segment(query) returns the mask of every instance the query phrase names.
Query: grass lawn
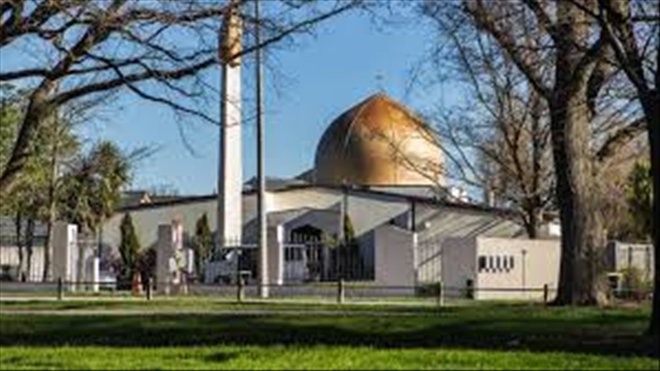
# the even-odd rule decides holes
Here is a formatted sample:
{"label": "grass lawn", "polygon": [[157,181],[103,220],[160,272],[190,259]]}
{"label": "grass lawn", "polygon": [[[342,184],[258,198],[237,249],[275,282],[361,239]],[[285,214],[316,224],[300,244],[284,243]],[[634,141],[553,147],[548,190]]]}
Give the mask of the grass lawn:
{"label": "grass lawn", "polygon": [[[143,298],[112,298],[104,297],[92,298],[76,297],[58,301],[50,299],[36,299],[0,301],[0,310],[113,310],[118,309],[130,311],[136,310],[162,311],[167,312],[179,310],[192,311],[260,309],[291,310],[303,310],[310,309],[348,311],[376,311],[385,310],[389,312],[413,312],[434,313],[438,311],[435,300],[412,302],[386,303],[374,301],[368,303],[356,301],[349,302],[339,305],[334,301],[330,300],[318,302],[311,298],[279,299],[275,301],[265,301],[257,299],[249,299],[242,303],[238,303],[235,298],[183,297],[158,297],[148,301]],[[471,306],[511,306],[511,302],[472,302]],[[464,306],[466,301],[452,300],[447,305],[454,306]]]}
{"label": "grass lawn", "polygon": [[[56,315],[0,314],[0,369],[343,369],[659,369],[657,354],[650,339],[639,335],[647,325],[650,307],[622,309],[571,308],[548,308],[526,305],[487,305],[437,309],[423,308],[415,316],[401,314],[396,306],[387,316],[337,308],[336,315],[317,315],[309,305],[309,313],[258,315],[241,314],[240,309],[255,306],[215,303],[208,308],[235,308],[238,314],[183,314],[117,315],[60,313]],[[264,309],[283,307],[257,304]],[[17,307],[2,303],[3,310]]]}

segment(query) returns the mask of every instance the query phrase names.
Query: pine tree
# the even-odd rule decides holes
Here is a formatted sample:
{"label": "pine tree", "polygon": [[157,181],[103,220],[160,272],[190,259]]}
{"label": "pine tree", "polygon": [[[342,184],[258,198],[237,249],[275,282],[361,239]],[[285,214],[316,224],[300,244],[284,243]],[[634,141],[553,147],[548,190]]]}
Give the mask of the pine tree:
{"label": "pine tree", "polygon": [[194,255],[196,275],[202,279],[204,276],[204,264],[210,257],[212,249],[212,237],[206,212],[196,221],[195,240],[195,248]]}
{"label": "pine tree", "polygon": [[122,261],[122,267],[119,278],[119,282],[130,283],[137,268],[138,257],[140,246],[132,221],[132,219],[129,213],[127,213],[122,220],[120,227],[121,239],[119,250]]}
{"label": "pine tree", "polygon": [[339,254],[340,254],[340,269],[342,277],[348,279],[353,279],[362,278],[362,260],[359,243],[356,237],[353,225],[350,217],[347,213],[344,218],[344,241],[341,242]]}

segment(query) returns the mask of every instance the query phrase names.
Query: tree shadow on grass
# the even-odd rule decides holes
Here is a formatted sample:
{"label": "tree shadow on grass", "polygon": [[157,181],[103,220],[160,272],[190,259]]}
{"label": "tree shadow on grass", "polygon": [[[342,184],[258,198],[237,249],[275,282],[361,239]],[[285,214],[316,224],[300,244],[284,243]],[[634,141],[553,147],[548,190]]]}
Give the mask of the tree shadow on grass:
{"label": "tree shadow on grass", "polygon": [[27,357],[21,357],[17,356],[15,357],[11,357],[6,359],[6,364],[18,367],[23,367],[35,369],[65,369],[66,365],[65,363],[52,360],[47,361],[39,360],[35,361]]}
{"label": "tree shadow on grass", "polygon": [[[443,315],[395,316],[340,315],[336,316],[290,315],[267,316],[259,315],[195,315],[57,316],[2,315],[0,325],[0,346],[22,345],[27,346],[56,346],[60,345],[126,347],[161,347],[229,345],[364,346],[380,348],[464,348],[488,350],[526,350],[536,352],[562,352],[594,354],[625,357],[636,356],[658,357],[658,346],[649,338],[638,335],[640,324],[646,318],[614,313],[608,316],[542,317],[527,316],[514,313],[507,315],[464,315],[450,311]],[[218,361],[226,360],[222,353]]]}
{"label": "tree shadow on grass", "polygon": [[239,356],[236,352],[217,352],[215,353],[210,355],[204,358],[205,362],[218,363],[224,363],[236,358]]}

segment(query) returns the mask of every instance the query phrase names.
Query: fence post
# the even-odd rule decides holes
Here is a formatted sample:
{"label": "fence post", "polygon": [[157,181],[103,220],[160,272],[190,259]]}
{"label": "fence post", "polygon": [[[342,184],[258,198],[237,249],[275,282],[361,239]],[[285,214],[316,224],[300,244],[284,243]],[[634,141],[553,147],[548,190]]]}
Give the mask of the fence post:
{"label": "fence post", "polygon": [[244,288],[243,279],[241,275],[239,274],[237,278],[237,301],[240,303],[242,303],[244,299]]}
{"label": "fence post", "polygon": [[437,284],[437,306],[440,307],[444,306],[444,298],[443,285],[442,281],[439,281]]}
{"label": "fence post", "polygon": [[469,299],[474,299],[474,282],[472,279],[468,279],[466,282],[466,297]]}
{"label": "fence post", "polygon": [[548,284],[544,284],[543,289],[543,295],[544,305],[546,305],[547,307],[549,296],[549,288]]}
{"label": "fence post", "polygon": [[63,298],[63,281],[61,277],[58,277],[57,286],[57,297],[60,302]]}
{"label": "fence post", "polygon": [[148,275],[147,280],[146,297],[149,302],[152,298],[152,277]]}
{"label": "fence post", "polygon": [[345,295],[345,286],[343,278],[338,280],[338,285],[337,300],[338,304],[342,304],[344,303]]}

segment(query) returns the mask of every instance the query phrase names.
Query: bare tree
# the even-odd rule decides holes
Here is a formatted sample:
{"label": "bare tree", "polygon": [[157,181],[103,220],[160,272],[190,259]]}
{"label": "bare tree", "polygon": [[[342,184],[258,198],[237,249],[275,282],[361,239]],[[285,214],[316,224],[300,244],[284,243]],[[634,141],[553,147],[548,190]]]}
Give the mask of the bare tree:
{"label": "bare tree", "polygon": [[[532,89],[513,63],[507,59],[492,40],[475,29],[464,29],[459,34],[442,22],[436,22],[441,37],[446,37],[453,47],[451,53],[446,46],[441,50],[433,49],[429,56],[430,70],[440,71],[436,77],[440,83],[450,81],[459,83],[467,89],[467,102],[454,109],[440,106],[427,115],[429,123],[433,123],[448,162],[445,170],[449,177],[484,191],[484,201],[494,206],[502,206],[518,211],[519,219],[531,239],[538,237],[544,213],[551,204],[554,186],[549,137],[549,125],[546,102]],[[465,39],[474,41],[466,44]],[[452,77],[444,77],[445,72]]]}
{"label": "bare tree", "polygon": [[[465,0],[459,3],[440,3],[429,1],[424,3],[423,14],[444,24],[446,29],[455,32],[465,29],[475,29],[491,38],[525,78],[526,82],[547,105],[556,182],[556,202],[560,212],[562,232],[562,255],[557,304],[589,304],[599,301],[596,259],[597,249],[603,245],[602,217],[598,211],[598,192],[593,192],[599,184],[594,181],[597,170],[594,160],[594,117],[599,108],[596,102],[610,79],[616,71],[608,61],[611,51],[595,22],[584,15],[582,9],[570,2],[551,2],[536,0],[501,2],[482,0]],[[621,128],[602,143],[602,153],[612,153],[643,129],[643,121],[637,120]],[[592,6],[591,2],[583,1],[584,6]],[[473,40],[463,39],[468,45]]]}
{"label": "bare tree", "polygon": [[[218,57],[217,34],[229,9],[242,10],[241,5],[248,0],[202,1],[191,0],[133,1],[124,0],[102,1],[54,0],[29,1],[17,0],[3,3],[0,9],[1,20],[0,45],[3,55],[10,52],[27,62],[10,66],[5,62],[0,69],[0,82],[22,80],[32,91],[13,151],[0,176],[0,191],[7,191],[32,155],[29,144],[33,140],[41,123],[55,109],[71,102],[92,99],[99,94],[119,89],[125,89],[144,99],[169,106],[179,112],[216,125],[219,120],[211,114],[214,103],[219,100],[219,93],[214,83],[209,83],[205,72],[216,66]],[[261,19],[264,38],[260,45],[248,44],[234,58],[311,30],[315,24],[361,5],[362,0],[339,0],[316,2],[293,0],[269,2]],[[243,14],[244,23],[255,22],[249,14]],[[39,49],[39,59],[29,57],[32,51]]]}
{"label": "bare tree", "polygon": [[[648,139],[651,155],[651,171],[653,175],[653,237],[655,254],[657,258],[660,246],[660,205],[660,159],[660,73],[658,69],[660,54],[660,39],[658,35],[660,26],[660,5],[656,2],[633,0],[619,0],[607,1],[599,0],[596,7],[589,7],[579,2],[574,1],[575,6],[584,12],[586,16],[596,20],[603,31],[604,39],[612,50],[615,64],[621,68],[637,91],[637,97],[642,108],[647,126]],[[659,317],[660,313],[660,277],[657,273],[660,265],[656,257],[655,266],[653,312],[649,329],[650,333],[657,336],[660,331]]]}

